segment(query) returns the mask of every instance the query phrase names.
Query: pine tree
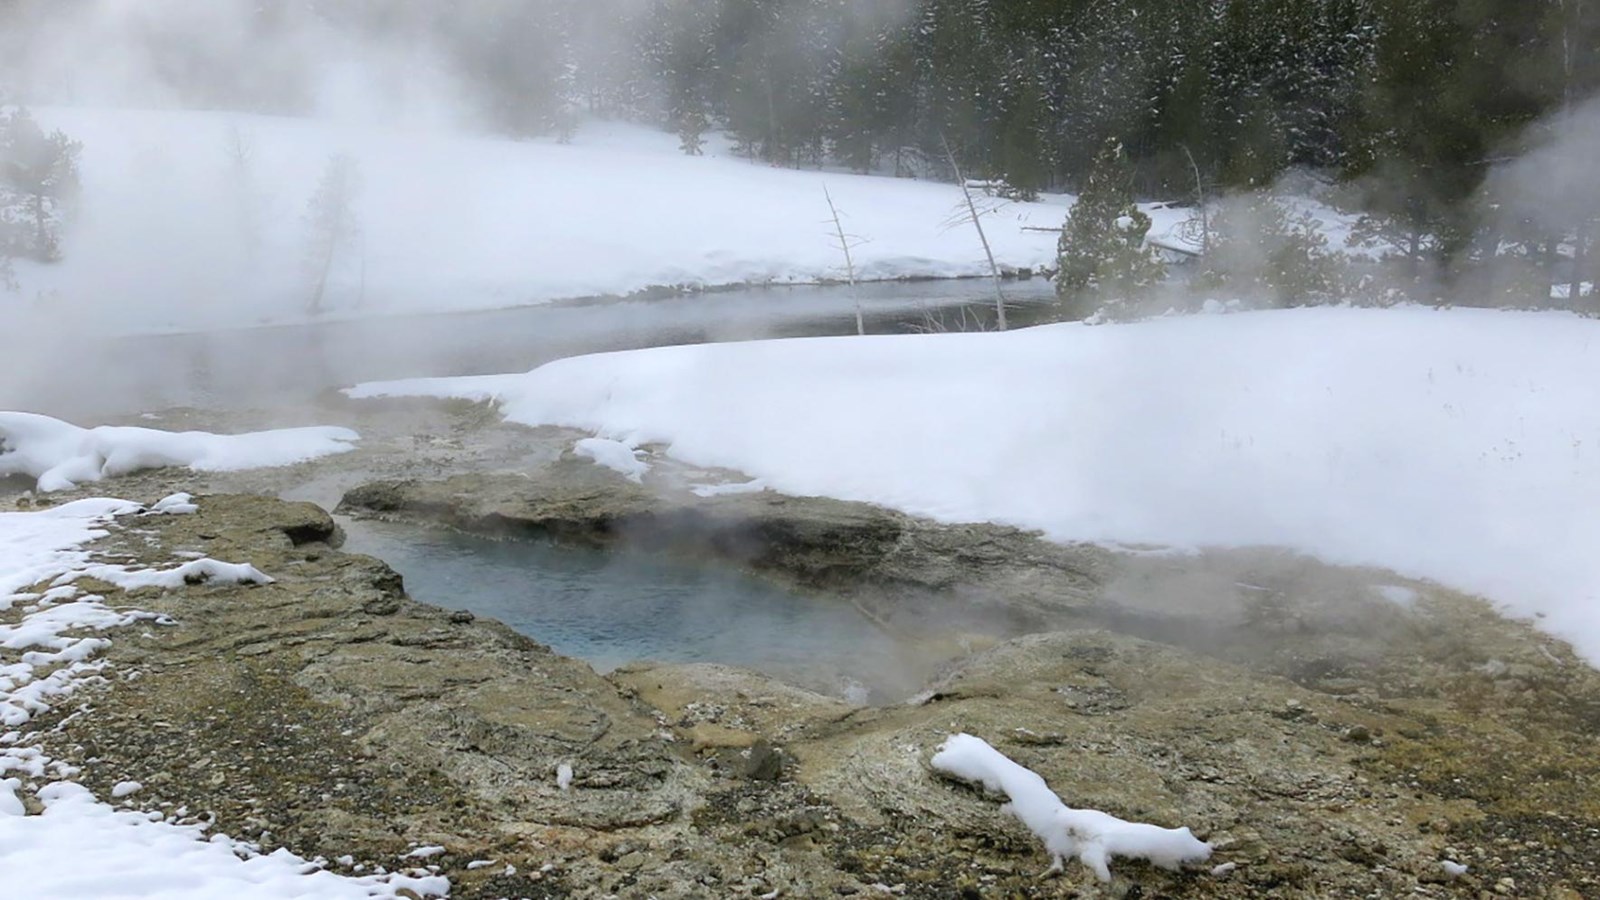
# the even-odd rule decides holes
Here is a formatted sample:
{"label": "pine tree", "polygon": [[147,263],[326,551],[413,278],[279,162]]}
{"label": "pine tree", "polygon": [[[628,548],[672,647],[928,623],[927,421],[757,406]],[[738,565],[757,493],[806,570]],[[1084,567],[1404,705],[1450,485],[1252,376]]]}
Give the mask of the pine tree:
{"label": "pine tree", "polygon": [[709,122],[698,100],[693,100],[674,113],[675,130],[679,138],[681,152],[690,156],[703,155],[704,135],[709,127]]}
{"label": "pine tree", "polygon": [[1076,300],[1086,295],[1096,295],[1104,299],[1125,300],[1153,286],[1163,276],[1163,267],[1145,241],[1152,220],[1135,206],[1132,193],[1130,167],[1120,139],[1110,138],[1104,143],[1088,179],[1063,228],[1058,245],[1057,294],[1064,300]]}
{"label": "pine tree", "polygon": [[60,233],[67,207],[79,188],[78,161],[83,146],[58,130],[47,135],[25,108],[18,107],[0,112],[0,243],[10,255],[27,257],[43,262],[52,262],[61,258]]}

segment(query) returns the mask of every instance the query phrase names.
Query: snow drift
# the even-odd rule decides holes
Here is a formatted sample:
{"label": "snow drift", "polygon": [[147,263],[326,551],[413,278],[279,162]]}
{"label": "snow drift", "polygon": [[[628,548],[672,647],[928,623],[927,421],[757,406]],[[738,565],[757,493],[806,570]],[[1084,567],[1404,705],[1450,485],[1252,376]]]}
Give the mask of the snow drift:
{"label": "snow drift", "polygon": [[1179,546],[1272,545],[1294,548],[1339,563],[1382,566],[1483,594],[1572,642],[1592,661],[1600,657],[1600,462],[1600,322],[1565,314],[1419,309],[1365,310],[1325,308],[1164,319],[1129,325],[1059,325],[1005,333],[833,338],[677,347],[572,358],[517,375],[404,381],[358,387],[351,396],[420,395],[493,400],[516,423],[567,425],[630,444],[659,443],[691,465],[739,469],[777,491],[872,502],[945,521],[990,520],[1044,531],[1050,538]]}
{"label": "snow drift", "polygon": [[272,430],[234,435],[220,435],[204,432],[173,432],[129,426],[101,426],[87,429],[47,416],[17,412],[0,412],[0,476],[24,475],[36,478],[38,490],[47,492],[71,488],[77,484],[144,469],[177,466],[203,471],[224,471],[287,465],[349,450],[360,435],[346,428],[323,426]]}

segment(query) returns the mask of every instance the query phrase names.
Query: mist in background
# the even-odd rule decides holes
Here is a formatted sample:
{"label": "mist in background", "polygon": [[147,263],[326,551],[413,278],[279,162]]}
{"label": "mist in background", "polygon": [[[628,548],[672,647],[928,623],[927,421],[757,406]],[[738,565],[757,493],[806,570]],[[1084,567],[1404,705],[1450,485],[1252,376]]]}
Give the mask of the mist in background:
{"label": "mist in background", "polygon": [[[1249,29],[1225,5],[1152,0],[1049,5],[953,0],[847,3],[836,0],[469,0],[459,3],[352,0],[0,0],[0,102],[29,104],[42,125],[82,144],[81,184],[62,210],[60,262],[15,261],[17,291],[1,295],[17,328],[8,403],[28,403],[27,383],[53,387],[147,364],[102,351],[92,376],[81,360],[84,335],[269,326],[311,316],[346,319],[617,294],[616,287],[760,281],[768,261],[721,268],[729,248],[693,235],[706,217],[750,235],[802,220],[825,249],[821,210],[784,208],[754,180],[728,183],[739,204],[711,209],[696,197],[617,188],[619,163],[647,184],[682,183],[686,158],[708,140],[767,176],[784,169],[867,172],[927,184],[952,178],[951,161],[1010,201],[1084,187],[1090,151],[1115,135],[1128,147],[1131,190],[1140,197],[1201,204],[1233,233],[1208,235],[1210,278],[1182,270],[1123,310],[1136,316],[1222,304],[1268,307],[1340,302],[1586,307],[1594,302],[1597,106],[1583,101],[1596,83],[1599,24],[1586,4],[1288,1],[1257,5]],[[1361,218],[1360,234],[1335,234],[1296,213],[1310,184],[1321,201]],[[330,367],[327,347],[264,342],[275,370]],[[852,222],[880,252],[899,236],[864,219],[881,198],[845,199]],[[411,340],[373,329],[422,374],[431,367],[427,324]],[[647,144],[662,153],[599,163],[597,150],[630,152]],[[253,344],[229,343],[228,361],[248,367]]]}

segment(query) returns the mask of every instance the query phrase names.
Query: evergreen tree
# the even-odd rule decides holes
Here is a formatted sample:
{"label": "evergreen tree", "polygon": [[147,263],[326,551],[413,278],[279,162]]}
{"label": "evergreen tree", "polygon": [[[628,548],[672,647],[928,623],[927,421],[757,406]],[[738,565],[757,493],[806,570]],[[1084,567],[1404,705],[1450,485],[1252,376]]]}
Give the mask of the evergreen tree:
{"label": "evergreen tree", "polygon": [[50,262],[60,259],[60,232],[67,208],[79,188],[78,160],[82,147],[59,130],[46,134],[24,107],[0,110],[0,246],[10,255]]}
{"label": "evergreen tree", "polygon": [[704,134],[709,128],[709,124],[698,98],[687,99],[673,114],[675,129],[680,141],[680,150],[687,155],[698,156],[703,154]]}
{"label": "evergreen tree", "polygon": [[1112,137],[1105,142],[1081,194],[1071,210],[1058,242],[1057,294],[1064,300],[1075,300],[1087,295],[1123,301],[1153,286],[1163,275],[1163,266],[1144,242],[1152,220],[1135,206],[1132,193],[1130,167],[1120,140]]}

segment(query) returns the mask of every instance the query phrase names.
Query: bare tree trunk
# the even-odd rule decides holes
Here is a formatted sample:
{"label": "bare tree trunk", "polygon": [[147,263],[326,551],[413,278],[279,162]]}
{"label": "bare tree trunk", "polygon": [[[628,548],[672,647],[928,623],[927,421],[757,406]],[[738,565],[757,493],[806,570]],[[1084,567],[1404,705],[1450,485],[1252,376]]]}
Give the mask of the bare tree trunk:
{"label": "bare tree trunk", "polygon": [[946,139],[941,133],[941,142],[956,179],[962,190],[970,218],[979,236],[991,270],[996,298],[997,324],[998,330],[1003,331],[1007,330],[1007,323],[1005,303],[1001,285],[1001,276],[985,233],[982,227],[978,212],[965,178]]}
{"label": "bare tree trunk", "polygon": [[1181,147],[1190,165],[1194,177],[1197,208],[1201,219],[1201,253],[1203,257],[1209,251],[1210,229],[1206,198],[1201,174],[1195,159],[1187,145],[1183,143]]}
{"label": "bare tree trunk", "polygon": [[824,191],[836,231],[837,239],[846,264],[847,279],[851,289],[855,307],[858,335],[865,335],[863,311],[859,297],[856,291],[856,280],[850,243],[842,229],[842,225],[838,211],[825,184]]}
{"label": "bare tree trunk", "polygon": [[36,192],[33,196],[35,235],[35,251],[40,261],[49,262],[52,256],[46,228],[45,203],[45,195],[41,192]]}
{"label": "bare tree trunk", "polygon": [[321,312],[327,283],[330,275],[335,249],[334,242],[330,240],[326,248],[319,274],[307,311],[314,316]]}
{"label": "bare tree trunk", "polygon": [[1573,257],[1568,296],[1570,308],[1581,309],[1583,278],[1590,237],[1590,222],[1581,222],[1574,235]]}
{"label": "bare tree trunk", "polygon": [[1532,300],[1535,308],[1549,308],[1552,304],[1552,287],[1558,275],[1559,246],[1560,240],[1559,235],[1551,231],[1543,243],[1541,250],[1540,276],[1537,280],[1536,295]]}
{"label": "bare tree trunk", "polygon": [[339,229],[342,225],[343,219],[342,213],[335,221],[333,228],[327,238],[319,273],[308,308],[308,312],[313,315],[319,314],[322,310],[326,288],[331,272],[331,268],[337,251]]}

